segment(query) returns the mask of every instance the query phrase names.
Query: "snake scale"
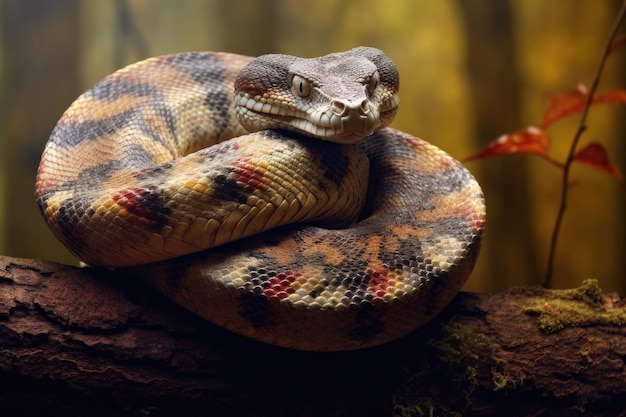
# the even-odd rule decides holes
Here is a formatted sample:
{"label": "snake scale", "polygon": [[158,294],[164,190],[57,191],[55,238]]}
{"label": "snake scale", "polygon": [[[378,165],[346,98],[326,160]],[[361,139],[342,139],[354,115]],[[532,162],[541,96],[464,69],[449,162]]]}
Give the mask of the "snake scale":
{"label": "snake scale", "polygon": [[305,350],[331,351],[356,349],[381,344],[412,332],[441,311],[461,288],[476,262],[483,231],[485,207],[482,191],[470,173],[446,153],[417,137],[386,127],[397,113],[399,77],[394,63],[376,48],[363,47],[308,60],[285,55],[266,55],[256,58],[224,53],[202,52],[179,53],[147,59],[112,73],[80,96],[66,111],[54,129],[42,155],[36,182],[36,198],[45,221],[57,238],[79,259],[94,267],[120,268],[123,272],[146,281],[189,310],[234,332],[271,344]]}

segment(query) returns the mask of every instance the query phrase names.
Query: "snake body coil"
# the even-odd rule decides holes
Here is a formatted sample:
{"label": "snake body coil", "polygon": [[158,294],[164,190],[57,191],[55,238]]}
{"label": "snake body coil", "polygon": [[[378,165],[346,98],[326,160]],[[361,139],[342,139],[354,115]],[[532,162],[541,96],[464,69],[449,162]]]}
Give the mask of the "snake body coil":
{"label": "snake body coil", "polygon": [[410,135],[386,127],[397,111],[398,71],[380,50],[362,47],[310,60],[277,54],[254,58],[222,53],[181,53],[148,59],[113,73],[79,97],[58,122],[43,153],[36,184],[37,201],[46,222],[59,240],[80,259],[93,266],[128,267],[127,272],[144,278],[182,306],[230,330],[271,344],[309,350],[346,350],[376,345],[407,334],[437,314],[461,288],[476,262],[486,212],[481,189],[468,171],[443,151]]}

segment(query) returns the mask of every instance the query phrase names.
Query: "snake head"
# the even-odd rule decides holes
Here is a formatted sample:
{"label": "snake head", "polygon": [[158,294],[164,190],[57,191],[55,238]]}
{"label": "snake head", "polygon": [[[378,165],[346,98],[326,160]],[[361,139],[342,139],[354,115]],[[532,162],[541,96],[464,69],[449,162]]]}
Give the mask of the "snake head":
{"label": "snake head", "polygon": [[243,127],[250,131],[269,129],[286,129],[322,139],[340,143],[356,143],[376,130],[390,124],[394,117],[398,106],[399,73],[395,65],[381,50],[369,47],[358,47],[349,51],[331,54],[316,58],[300,58],[287,55],[273,54],[261,56],[252,61],[240,71],[235,83],[235,107],[237,116]]}

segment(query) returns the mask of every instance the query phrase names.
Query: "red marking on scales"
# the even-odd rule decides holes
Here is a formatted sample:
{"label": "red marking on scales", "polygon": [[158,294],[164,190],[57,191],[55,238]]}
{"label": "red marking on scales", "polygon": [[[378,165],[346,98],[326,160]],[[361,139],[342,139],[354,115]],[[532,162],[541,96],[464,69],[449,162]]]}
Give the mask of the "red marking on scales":
{"label": "red marking on scales", "polygon": [[295,280],[303,274],[300,273],[289,271],[278,273],[267,281],[267,287],[264,288],[263,293],[269,298],[277,298],[281,300],[296,292],[292,285]]}
{"label": "red marking on scales", "polygon": [[159,227],[167,224],[168,220],[168,215],[171,214],[171,210],[163,205],[163,199],[161,195],[153,191],[140,188],[128,188],[117,192],[112,195],[112,199],[121,207],[131,214],[138,217],[140,222],[144,222],[147,220],[153,225]]}
{"label": "red marking on scales", "polygon": [[266,191],[269,187],[264,181],[264,176],[262,172],[258,172],[262,169],[257,167],[254,163],[250,162],[250,158],[246,157],[239,160],[234,163],[234,168],[233,173],[236,174],[236,180],[243,184],[243,190],[250,192],[256,190]]}
{"label": "red marking on scales", "polygon": [[387,290],[390,285],[390,279],[387,270],[376,270],[369,268],[365,271],[369,279],[368,284],[368,292],[373,296],[374,300],[378,299],[380,300],[384,299],[385,295],[387,294]]}

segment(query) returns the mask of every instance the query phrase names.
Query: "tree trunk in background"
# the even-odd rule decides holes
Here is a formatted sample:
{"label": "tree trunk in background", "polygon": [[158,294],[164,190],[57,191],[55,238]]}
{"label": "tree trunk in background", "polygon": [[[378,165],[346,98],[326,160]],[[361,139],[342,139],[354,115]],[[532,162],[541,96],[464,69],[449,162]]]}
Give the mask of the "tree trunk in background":
{"label": "tree trunk in background", "polygon": [[224,1],[219,3],[221,19],[220,24],[224,26],[221,33],[228,34],[222,38],[223,51],[253,56],[276,52],[276,29],[278,25],[277,20],[280,16],[277,0],[268,0],[262,1],[248,0],[243,2]]}
{"label": "tree trunk in background", "polygon": [[[114,68],[122,68],[130,62],[138,61],[152,56],[148,43],[144,36],[140,30],[128,0],[115,0],[116,29],[113,32],[114,39],[113,54],[113,64]],[[131,58],[127,61],[124,54],[128,52]]]}
{"label": "tree trunk in background", "polygon": [[[8,241],[5,254],[36,253],[35,247],[49,245],[59,246],[43,221],[33,223],[31,219],[40,217],[34,198],[35,176],[41,153],[52,129],[63,112],[78,94],[77,51],[79,37],[78,0],[5,0],[0,4],[3,47],[3,99],[0,105],[0,137],[4,138],[0,157],[7,177],[4,203],[7,216],[6,232]],[[20,236],[38,237],[28,239]]]}
{"label": "tree trunk in background", "polygon": [[[468,111],[474,111],[476,149],[481,149],[490,141],[504,133],[516,131],[522,127],[519,80],[514,37],[515,29],[512,20],[510,2],[501,0],[469,1],[459,0],[465,25],[468,75],[472,93],[473,104]],[[521,158],[515,159],[515,168],[511,169],[512,160],[508,158],[494,158],[482,167],[481,184],[485,192],[489,209],[483,256],[491,261],[488,269],[490,286],[497,288],[497,283],[505,270],[510,283],[539,283],[543,277],[543,267],[540,263],[543,258],[537,254],[533,240],[528,195],[529,186],[525,160]]]}

